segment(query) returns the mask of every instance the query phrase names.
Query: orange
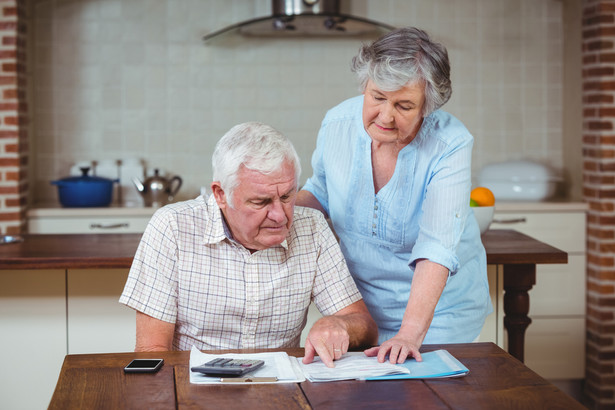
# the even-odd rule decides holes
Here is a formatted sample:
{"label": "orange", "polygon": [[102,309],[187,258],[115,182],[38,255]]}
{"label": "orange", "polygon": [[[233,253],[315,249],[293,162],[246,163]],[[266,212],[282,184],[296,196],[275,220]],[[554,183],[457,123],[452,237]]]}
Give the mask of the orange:
{"label": "orange", "polygon": [[472,190],[470,198],[475,202],[477,206],[494,206],[495,202],[495,198],[492,192],[488,188],[482,187],[477,187]]}

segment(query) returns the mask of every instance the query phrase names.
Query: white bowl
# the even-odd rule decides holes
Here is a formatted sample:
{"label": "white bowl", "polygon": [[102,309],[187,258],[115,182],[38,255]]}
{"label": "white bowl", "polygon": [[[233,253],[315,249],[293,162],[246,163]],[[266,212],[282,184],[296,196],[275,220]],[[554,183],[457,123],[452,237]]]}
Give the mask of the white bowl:
{"label": "white bowl", "polygon": [[494,211],[495,206],[484,206],[482,207],[471,207],[474,213],[474,215],[478,223],[481,235],[485,233],[488,229],[493,219]]}

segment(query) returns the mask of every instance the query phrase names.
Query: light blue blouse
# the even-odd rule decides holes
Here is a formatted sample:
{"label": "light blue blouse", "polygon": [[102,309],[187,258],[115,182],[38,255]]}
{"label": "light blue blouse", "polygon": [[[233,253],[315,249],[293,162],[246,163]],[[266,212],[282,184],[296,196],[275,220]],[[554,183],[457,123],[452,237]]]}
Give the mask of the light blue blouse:
{"label": "light blue blouse", "polygon": [[492,312],[486,270],[486,257],[477,223],[469,206],[471,183],[471,156],[473,137],[460,121],[446,112],[439,110],[426,117],[416,138],[399,153],[395,171],[389,182],[375,195],[371,162],[371,140],[364,128],[362,120],[363,95],[342,102],[327,113],[322,123],[312,161],[314,173],[302,188],[311,192],[325,208],[340,239],[341,246],[351,272],[368,308],[378,325],[380,343],[394,336],[399,329],[409,296],[415,264],[418,259],[428,259],[449,268],[449,276],[424,343],[448,343],[471,342],[479,335],[487,315]]}

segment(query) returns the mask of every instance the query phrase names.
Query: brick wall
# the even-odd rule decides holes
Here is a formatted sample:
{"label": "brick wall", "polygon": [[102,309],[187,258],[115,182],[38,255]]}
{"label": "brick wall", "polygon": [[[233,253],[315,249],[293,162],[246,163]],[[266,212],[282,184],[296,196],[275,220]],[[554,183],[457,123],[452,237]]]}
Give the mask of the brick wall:
{"label": "brick wall", "polygon": [[587,318],[586,375],[585,391],[594,404],[595,408],[615,408],[615,0],[583,0],[583,161],[584,167],[583,176],[584,198],[589,204],[587,242],[588,248],[587,277]]}
{"label": "brick wall", "polygon": [[27,172],[29,147],[28,140],[28,121],[26,97],[26,13],[25,0],[0,0],[0,234],[15,234],[25,231],[26,223],[25,215],[28,186],[28,176]]}

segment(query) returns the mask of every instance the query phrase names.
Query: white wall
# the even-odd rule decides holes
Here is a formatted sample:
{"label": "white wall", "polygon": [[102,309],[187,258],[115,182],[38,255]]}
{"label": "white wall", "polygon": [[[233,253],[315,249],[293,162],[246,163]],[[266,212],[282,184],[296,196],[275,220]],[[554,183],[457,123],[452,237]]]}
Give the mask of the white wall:
{"label": "white wall", "polygon": [[[34,189],[36,201],[56,201],[56,190],[48,181],[66,176],[72,164],[80,160],[143,158],[150,168],[159,167],[185,178],[180,199],[197,196],[200,186],[209,184],[211,176],[210,159],[216,140],[235,124],[253,119],[268,123],[290,136],[299,152],[304,170],[302,182],[311,174],[310,159],[320,122],[327,109],[341,100],[357,94],[357,86],[348,64],[360,45],[361,39],[262,39],[230,37],[211,45],[203,45],[202,36],[233,23],[270,13],[269,0],[32,0],[30,32],[33,42],[29,62],[32,99]],[[414,25],[424,29],[448,47],[452,66],[453,96],[444,108],[461,118],[475,136],[474,175],[488,162],[530,157],[559,169],[563,167],[563,28],[562,1],[550,0],[356,0],[344,3],[344,11],[397,26]]]}

